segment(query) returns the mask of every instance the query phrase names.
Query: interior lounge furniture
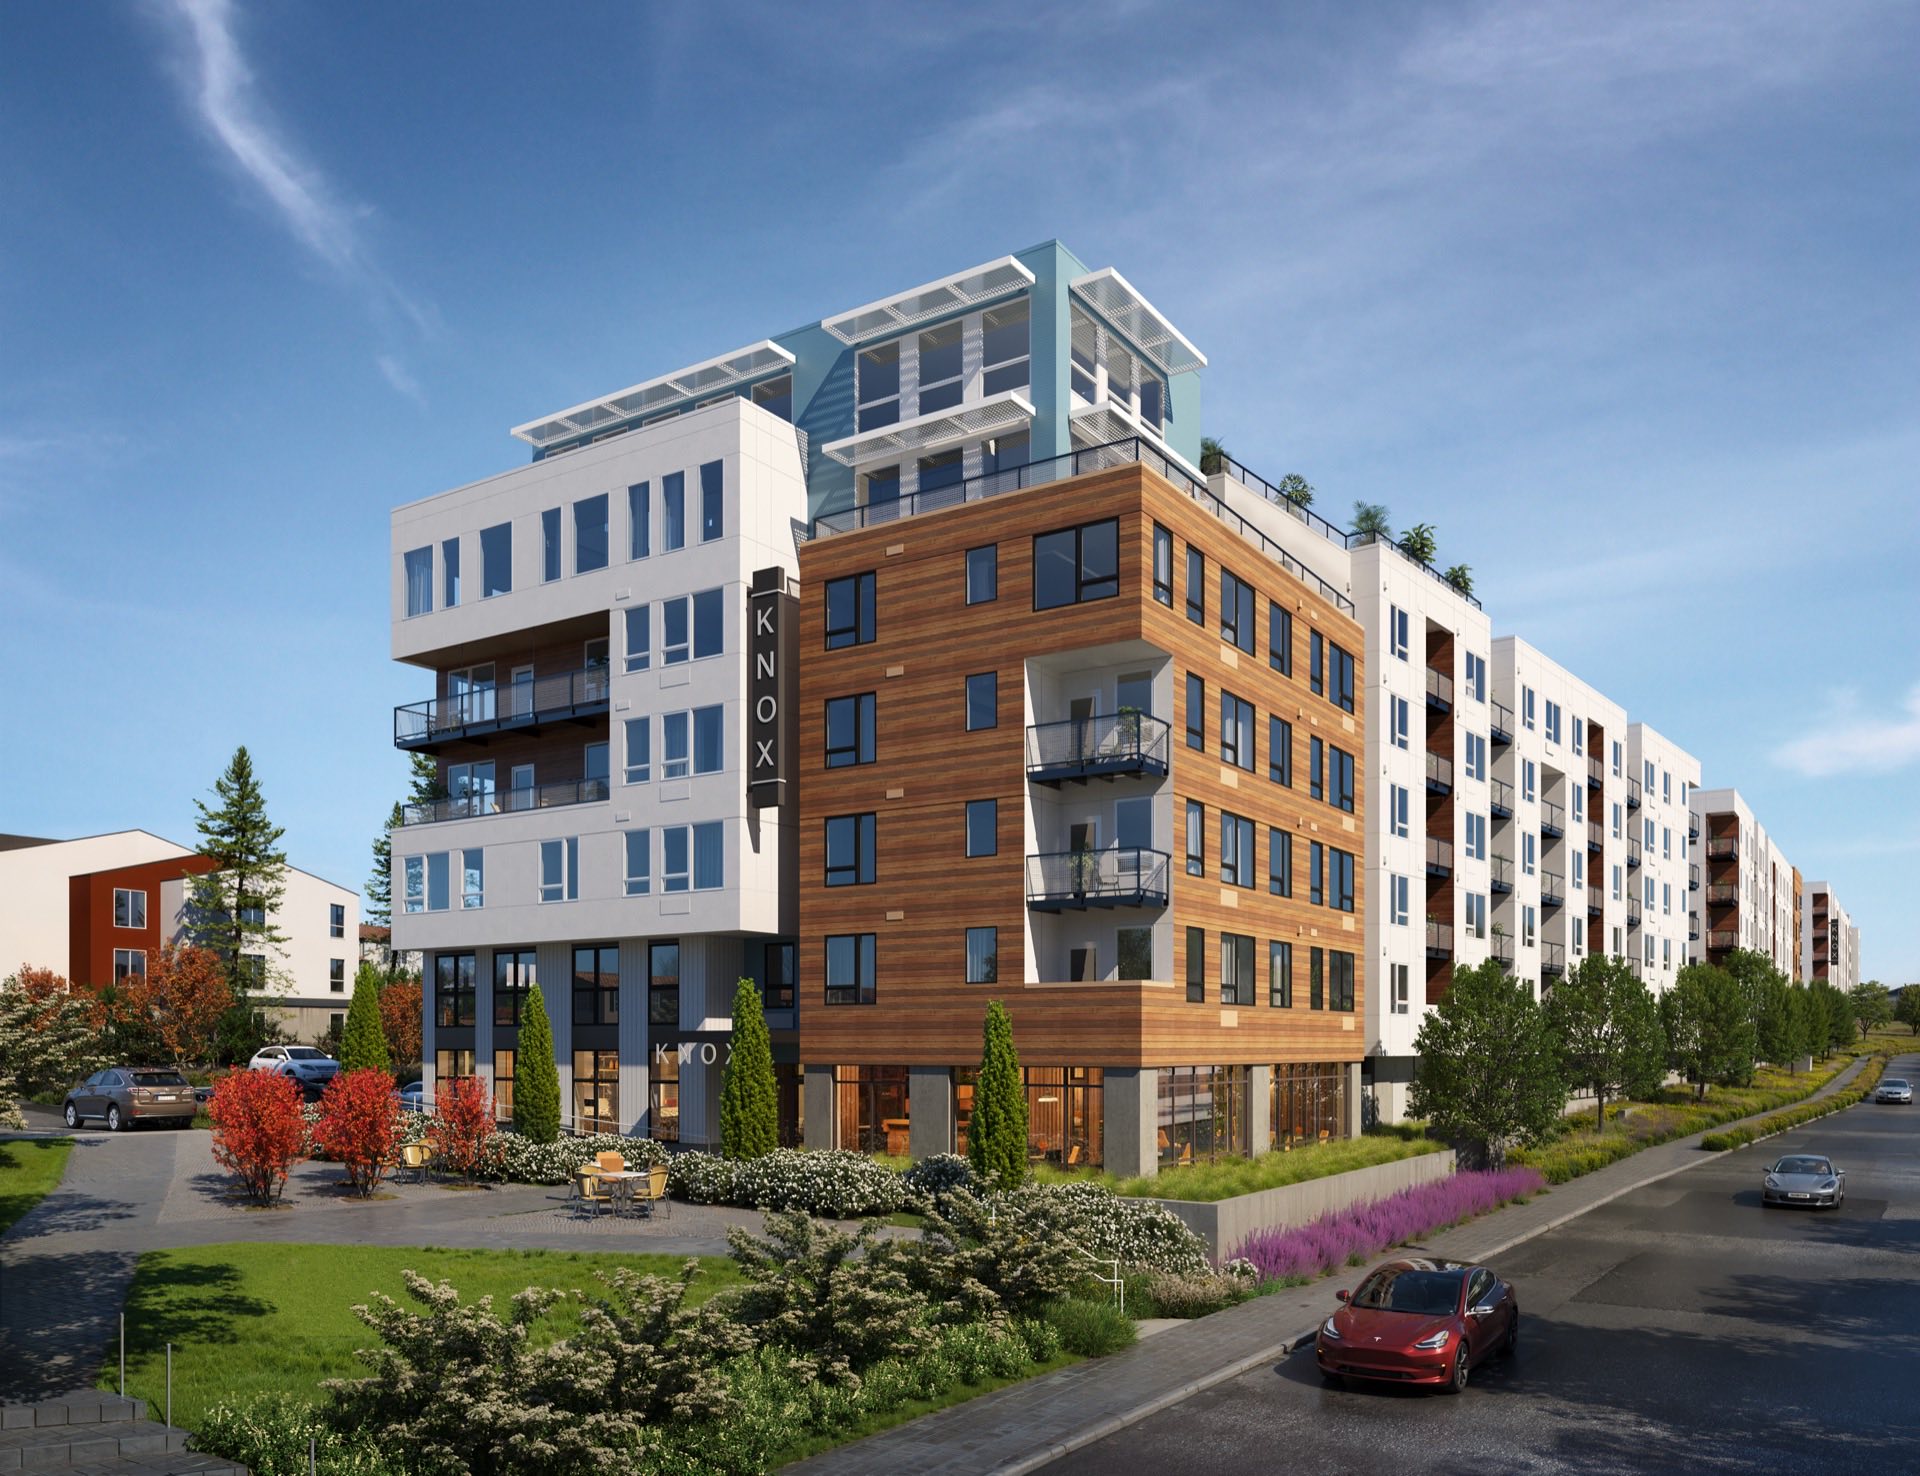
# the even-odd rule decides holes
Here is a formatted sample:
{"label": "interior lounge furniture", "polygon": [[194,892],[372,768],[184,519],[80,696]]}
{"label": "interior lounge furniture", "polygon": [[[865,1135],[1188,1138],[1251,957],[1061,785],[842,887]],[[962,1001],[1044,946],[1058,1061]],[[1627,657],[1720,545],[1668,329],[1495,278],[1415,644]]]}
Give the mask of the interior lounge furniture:
{"label": "interior lounge furniture", "polygon": [[886,1136],[887,1153],[892,1156],[906,1156],[910,1150],[909,1121],[903,1118],[882,1120],[882,1128]]}

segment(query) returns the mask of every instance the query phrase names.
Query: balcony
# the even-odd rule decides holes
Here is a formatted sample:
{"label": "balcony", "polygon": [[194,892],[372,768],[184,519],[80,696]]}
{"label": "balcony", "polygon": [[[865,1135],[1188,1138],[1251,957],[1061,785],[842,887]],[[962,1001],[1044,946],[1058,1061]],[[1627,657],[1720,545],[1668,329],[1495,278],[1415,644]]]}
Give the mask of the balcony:
{"label": "balcony", "polygon": [[1738,884],[1724,883],[1709,884],[1706,889],[1708,906],[1715,907],[1737,906],[1739,897]]}
{"label": "balcony", "polygon": [[609,672],[604,665],[469,691],[394,709],[394,746],[408,750],[427,750],[458,740],[480,740],[497,733],[537,734],[545,724],[560,722],[585,723],[608,712]]}
{"label": "balcony", "polygon": [[1707,934],[1707,947],[1709,951],[1726,951],[1735,948],[1738,942],[1737,929],[1710,929]]}
{"label": "balcony", "polygon": [[1738,860],[1738,843],[1736,837],[1722,837],[1718,838],[1710,838],[1707,843],[1708,860]]}
{"label": "balcony", "polygon": [[1604,767],[1600,757],[1589,757],[1587,780],[1587,786],[1591,789],[1602,789],[1604,785]]}
{"label": "balcony", "polygon": [[1433,876],[1446,876],[1451,874],[1453,869],[1454,848],[1451,841],[1436,837],[1428,837],[1426,841],[1426,866],[1427,874]]}
{"label": "balcony", "polygon": [[1429,667],[1425,670],[1427,703],[1429,707],[1442,713],[1451,711],[1453,698],[1453,682],[1451,676]]}
{"label": "balcony", "polygon": [[1430,920],[1426,924],[1426,950],[1429,958],[1438,959],[1450,958],[1453,953],[1453,928],[1451,924]]}
{"label": "balcony", "polygon": [[1589,852],[1599,854],[1603,851],[1604,829],[1599,821],[1589,821],[1587,825],[1586,847]]}
{"label": "balcony", "polygon": [[1551,942],[1543,942],[1541,946],[1541,959],[1540,970],[1543,978],[1551,977],[1557,978],[1563,975],[1565,971],[1563,945]]}
{"label": "balcony", "polygon": [[1114,848],[1100,851],[1075,851],[1028,855],[1026,873],[1028,906],[1035,911],[1058,912],[1099,907],[1164,907],[1168,901],[1169,856],[1155,850]]}
{"label": "balcony", "polygon": [[1491,875],[1489,888],[1493,894],[1507,894],[1512,892],[1512,863],[1510,858],[1496,854],[1490,860]]}
{"label": "balcony", "polygon": [[1169,772],[1170,724],[1137,711],[1034,725],[1026,730],[1026,764],[1029,779],[1036,783],[1057,786],[1065,782],[1137,776],[1163,777]]}
{"label": "balcony", "polygon": [[1498,819],[1510,819],[1512,815],[1513,795],[1513,785],[1496,778],[1491,781],[1490,810],[1492,816]]}
{"label": "balcony", "polygon": [[1642,787],[1640,779],[1630,778],[1628,782],[1627,806],[1629,810],[1638,810],[1641,806]]}
{"label": "balcony", "polygon": [[1700,932],[1697,915],[1690,914],[1688,935],[1690,942],[1697,942],[1700,938]]}
{"label": "balcony", "polygon": [[407,826],[538,810],[604,801],[609,798],[609,781],[602,777],[539,786],[487,791],[403,806],[400,824]]}
{"label": "balcony", "polygon": [[1626,923],[1628,930],[1638,930],[1641,926],[1641,912],[1630,903]]}
{"label": "balcony", "polygon": [[1587,914],[1590,919],[1601,919],[1604,915],[1604,907],[1602,894],[1597,886],[1588,890]]}
{"label": "balcony", "polygon": [[1442,755],[1429,752],[1426,756],[1426,779],[1429,792],[1440,794],[1452,793],[1454,769],[1452,760]]}
{"label": "balcony", "polygon": [[1514,944],[1511,936],[1497,932],[1492,938],[1490,944],[1490,957],[1510,972],[1514,964]]}
{"label": "balcony", "polygon": [[1689,891],[1700,891],[1701,883],[1701,876],[1699,867],[1697,863],[1689,863]]}
{"label": "balcony", "polygon": [[1631,838],[1628,843],[1627,865],[1630,870],[1640,868],[1642,864],[1642,842],[1637,838]]}
{"label": "balcony", "polygon": [[1689,843],[1696,843],[1701,839],[1697,819],[1690,816],[1688,830]]}
{"label": "balcony", "polygon": [[1510,708],[1494,700],[1490,705],[1491,710],[1490,727],[1491,741],[1496,745],[1510,745],[1512,741],[1512,713]]}
{"label": "balcony", "polygon": [[1540,877],[1540,900],[1543,908],[1560,908],[1564,901],[1564,877],[1560,874],[1552,871],[1542,870]]}
{"label": "balcony", "polygon": [[1565,813],[1563,806],[1552,802],[1543,802],[1541,808],[1540,831],[1543,836],[1551,838],[1559,838],[1564,835]]}

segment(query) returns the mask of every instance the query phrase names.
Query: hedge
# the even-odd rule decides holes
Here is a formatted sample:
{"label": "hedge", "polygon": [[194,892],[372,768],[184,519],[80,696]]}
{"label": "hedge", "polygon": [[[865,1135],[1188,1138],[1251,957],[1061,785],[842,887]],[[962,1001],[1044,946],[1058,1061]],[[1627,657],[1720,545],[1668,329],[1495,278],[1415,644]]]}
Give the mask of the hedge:
{"label": "hedge", "polygon": [[1711,1151],[1725,1151],[1780,1133],[1859,1103],[1872,1093],[1885,1069],[1885,1058],[1875,1056],[1867,1065],[1854,1085],[1831,1096],[1777,1112],[1752,1123],[1709,1134],[1702,1139],[1700,1148]]}

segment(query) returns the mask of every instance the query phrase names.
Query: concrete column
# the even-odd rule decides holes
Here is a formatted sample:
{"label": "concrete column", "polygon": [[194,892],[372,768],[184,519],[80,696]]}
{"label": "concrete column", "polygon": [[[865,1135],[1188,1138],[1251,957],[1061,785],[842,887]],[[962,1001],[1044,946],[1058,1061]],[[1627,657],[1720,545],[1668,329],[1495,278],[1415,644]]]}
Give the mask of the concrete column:
{"label": "concrete column", "polygon": [[495,1087],[493,1058],[494,1038],[492,990],[493,970],[491,950],[476,950],[474,1058],[475,1072],[491,1096]]}
{"label": "concrete column", "polygon": [[804,1071],[803,1088],[804,1145],[807,1149],[830,1149],[836,1146],[834,1068],[827,1064],[807,1064]]}
{"label": "concrete column", "polygon": [[916,1161],[932,1155],[952,1152],[954,1145],[954,1120],[951,1070],[946,1067],[912,1066],[909,1070],[909,1153]]}
{"label": "concrete column", "polygon": [[436,1079],[435,1007],[433,981],[430,974],[423,973],[423,1000],[421,1080],[424,1106],[430,1111],[435,1099]]}
{"label": "concrete column", "polygon": [[1272,1066],[1256,1065],[1249,1068],[1249,1083],[1246,1107],[1247,1123],[1246,1140],[1255,1154],[1265,1153],[1272,1147]]}
{"label": "concrete column", "polygon": [[647,990],[647,946],[645,940],[627,939],[620,941],[618,958],[619,986],[618,1052],[620,1061],[618,1116],[623,1134],[651,1136],[654,1131],[649,1112],[651,1064]]}
{"label": "concrete column", "polygon": [[1346,1134],[1350,1137],[1361,1136],[1363,1129],[1362,1084],[1362,1063],[1356,1061],[1345,1064],[1346,1082],[1345,1098],[1346,1106]]}
{"label": "concrete column", "polygon": [[1108,1068],[1103,1074],[1104,1115],[1104,1168],[1121,1178],[1155,1174],[1158,1170],[1157,1126],[1158,1072],[1153,1068]]}

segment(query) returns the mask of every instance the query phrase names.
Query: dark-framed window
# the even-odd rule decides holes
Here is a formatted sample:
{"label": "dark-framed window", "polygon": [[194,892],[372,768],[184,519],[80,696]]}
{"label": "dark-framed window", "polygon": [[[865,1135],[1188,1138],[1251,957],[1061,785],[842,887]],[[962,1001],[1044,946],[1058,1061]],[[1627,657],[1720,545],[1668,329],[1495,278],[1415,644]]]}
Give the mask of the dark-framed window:
{"label": "dark-framed window", "polygon": [[1352,853],[1328,846],[1327,905],[1336,910],[1352,913],[1355,909],[1355,858]]}
{"label": "dark-framed window", "polygon": [[1284,675],[1291,676],[1292,672],[1291,644],[1292,640],[1292,614],[1277,603],[1270,602],[1268,640],[1269,664],[1272,669]]}
{"label": "dark-framed window", "polygon": [[1329,950],[1328,975],[1329,1009],[1351,1012],[1355,1005],[1355,955],[1347,951]]}
{"label": "dark-framed window", "polygon": [[969,858],[997,856],[997,799],[990,798],[966,802],[966,854]]}
{"label": "dark-framed window", "polygon": [[1222,810],[1220,817],[1221,879],[1224,884],[1248,888],[1254,887],[1255,842],[1256,828],[1252,820]]}
{"label": "dark-framed window", "polygon": [[1204,751],[1205,682],[1198,674],[1188,673],[1186,680],[1185,734],[1187,746],[1191,749]]}
{"label": "dark-framed window", "polygon": [[1292,1004],[1292,948],[1290,943],[1281,941],[1271,941],[1269,947],[1269,1006],[1275,1008],[1290,1008]]}
{"label": "dark-framed window", "polygon": [[1186,583],[1185,602],[1187,618],[1193,623],[1204,626],[1205,562],[1203,552],[1198,548],[1189,544],[1186,559]]}
{"label": "dark-framed window", "polygon": [[476,954],[467,953],[441,953],[434,956],[434,998],[436,1026],[444,1028],[469,1027],[475,1025]]}
{"label": "dark-framed window", "polygon": [[702,514],[701,531],[702,541],[713,541],[722,537],[724,530],[724,465],[721,460],[701,464],[700,475],[702,498]]}
{"label": "dark-framed window", "polygon": [[991,602],[997,599],[997,543],[967,550],[965,558],[966,590],[966,604],[971,605]]}
{"label": "dark-framed window", "polygon": [[1309,793],[1313,800],[1324,800],[1326,796],[1325,773],[1326,769],[1325,756],[1326,744],[1322,738],[1315,736],[1310,739]]}
{"label": "dark-framed window", "polygon": [[1324,981],[1325,969],[1324,956],[1325,950],[1319,947],[1314,947],[1310,949],[1309,970],[1309,1009],[1320,1010],[1325,1008],[1325,996]]}
{"label": "dark-framed window", "polygon": [[763,1007],[770,1010],[794,1008],[797,996],[797,944],[789,940],[764,944]]}
{"label": "dark-framed window", "polygon": [[1329,641],[1327,645],[1328,655],[1328,697],[1336,706],[1349,713],[1355,711],[1355,664],[1353,656],[1343,648]]}
{"label": "dark-framed window", "polygon": [[872,884],[875,880],[876,817],[872,812],[828,817],[825,821],[825,886],[832,887]]}
{"label": "dark-framed window", "polygon": [[648,969],[648,1022],[650,1027],[662,1027],[671,1030],[678,1028],[680,1012],[681,955],[678,940],[661,940],[650,943]]}
{"label": "dark-framed window", "polygon": [[1310,632],[1310,660],[1309,683],[1311,692],[1315,695],[1324,696],[1326,691],[1326,640],[1316,629]]}
{"label": "dark-framed window", "polygon": [[1355,760],[1353,755],[1335,746],[1329,745],[1326,802],[1348,813],[1355,810]]}
{"label": "dark-framed window", "polygon": [[1269,827],[1269,890],[1271,896],[1292,897],[1292,834],[1279,828]]}
{"label": "dark-framed window", "polygon": [[587,945],[573,948],[573,1023],[577,1025],[617,1025],[619,1018],[619,978],[618,947],[613,945]]}
{"label": "dark-framed window", "polygon": [[971,984],[990,984],[998,982],[997,926],[966,928],[966,983]]}
{"label": "dark-framed window", "polygon": [[1277,716],[1269,716],[1269,777],[1272,782],[1291,788],[1291,723]]}
{"label": "dark-framed window", "polygon": [[1186,927],[1186,958],[1185,962],[1186,996],[1188,1002],[1204,1002],[1205,996],[1204,980],[1206,960],[1205,930],[1198,927]]}
{"label": "dark-framed window", "polygon": [[1220,733],[1221,755],[1223,762],[1250,772],[1255,769],[1255,710],[1252,704],[1230,692],[1222,690],[1220,705]]}
{"label": "dark-framed window", "polygon": [[1309,902],[1316,906],[1324,905],[1326,893],[1326,848],[1321,842],[1311,841],[1309,845]]}
{"label": "dark-framed window", "polygon": [[1114,518],[1034,536],[1033,543],[1033,609],[1042,610],[1118,596],[1118,522]]}
{"label": "dark-framed window", "polygon": [[1250,656],[1255,653],[1257,600],[1254,588],[1223,567],[1220,580],[1220,632],[1223,643],[1234,646]]}
{"label": "dark-framed window", "polygon": [[830,699],[826,701],[825,766],[831,768],[869,764],[875,762],[876,693],[868,693]]}
{"label": "dark-framed window", "polygon": [[475,1073],[475,1051],[471,1048],[438,1048],[435,1053],[436,1068],[435,1077],[436,1083],[450,1083],[457,1080],[471,1078]]}
{"label": "dark-framed window", "polygon": [[1220,936],[1221,984],[1220,1002],[1224,1005],[1253,1006],[1256,1002],[1256,964],[1255,939],[1250,936],[1223,932]]}
{"label": "dark-framed window", "polygon": [[1186,827],[1185,846],[1186,868],[1189,875],[1204,876],[1204,841],[1205,837],[1204,806],[1198,801],[1188,800],[1186,804]]}
{"label": "dark-framed window", "polygon": [[[345,907],[341,904],[329,904],[329,936],[335,938],[343,938],[345,926]],[[144,895],[142,901],[142,910],[144,913]],[[116,897],[116,913],[118,909]]]}
{"label": "dark-framed window", "polygon": [[518,1027],[522,1022],[522,1014],[528,992],[537,980],[536,952],[531,949],[519,950],[496,950],[493,955],[493,1019],[495,1027]]}
{"label": "dark-framed window", "polygon": [[876,576],[872,571],[827,581],[826,596],[825,647],[829,650],[873,642],[875,638],[875,600]]}
{"label": "dark-framed window", "polygon": [[337,993],[345,993],[345,959],[330,959],[329,964],[329,982],[330,992]]}
{"label": "dark-framed window", "polygon": [[517,1050],[512,1048],[495,1048],[493,1055],[493,1093],[495,1117],[503,1123],[512,1119],[514,1084],[517,1068]]}
{"label": "dark-framed window", "polygon": [[1156,522],[1153,527],[1152,560],[1152,580],[1153,598],[1171,609],[1173,602],[1173,537],[1169,530]]}
{"label": "dark-framed window", "polygon": [[966,704],[966,731],[976,731],[995,728],[998,724],[997,701],[997,671],[968,675],[965,686]]}
{"label": "dark-framed window", "polygon": [[618,1133],[622,1126],[619,1117],[619,1054],[617,1050],[574,1050],[573,1055],[572,1091],[575,1125],[583,1133]]}
{"label": "dark-framed window", "polygon": [[843,935],[828,935],[825,940],[826,968],[824,1001],[826,1005],[871,1005],[875,1000],[876,935],[870,933]]}

